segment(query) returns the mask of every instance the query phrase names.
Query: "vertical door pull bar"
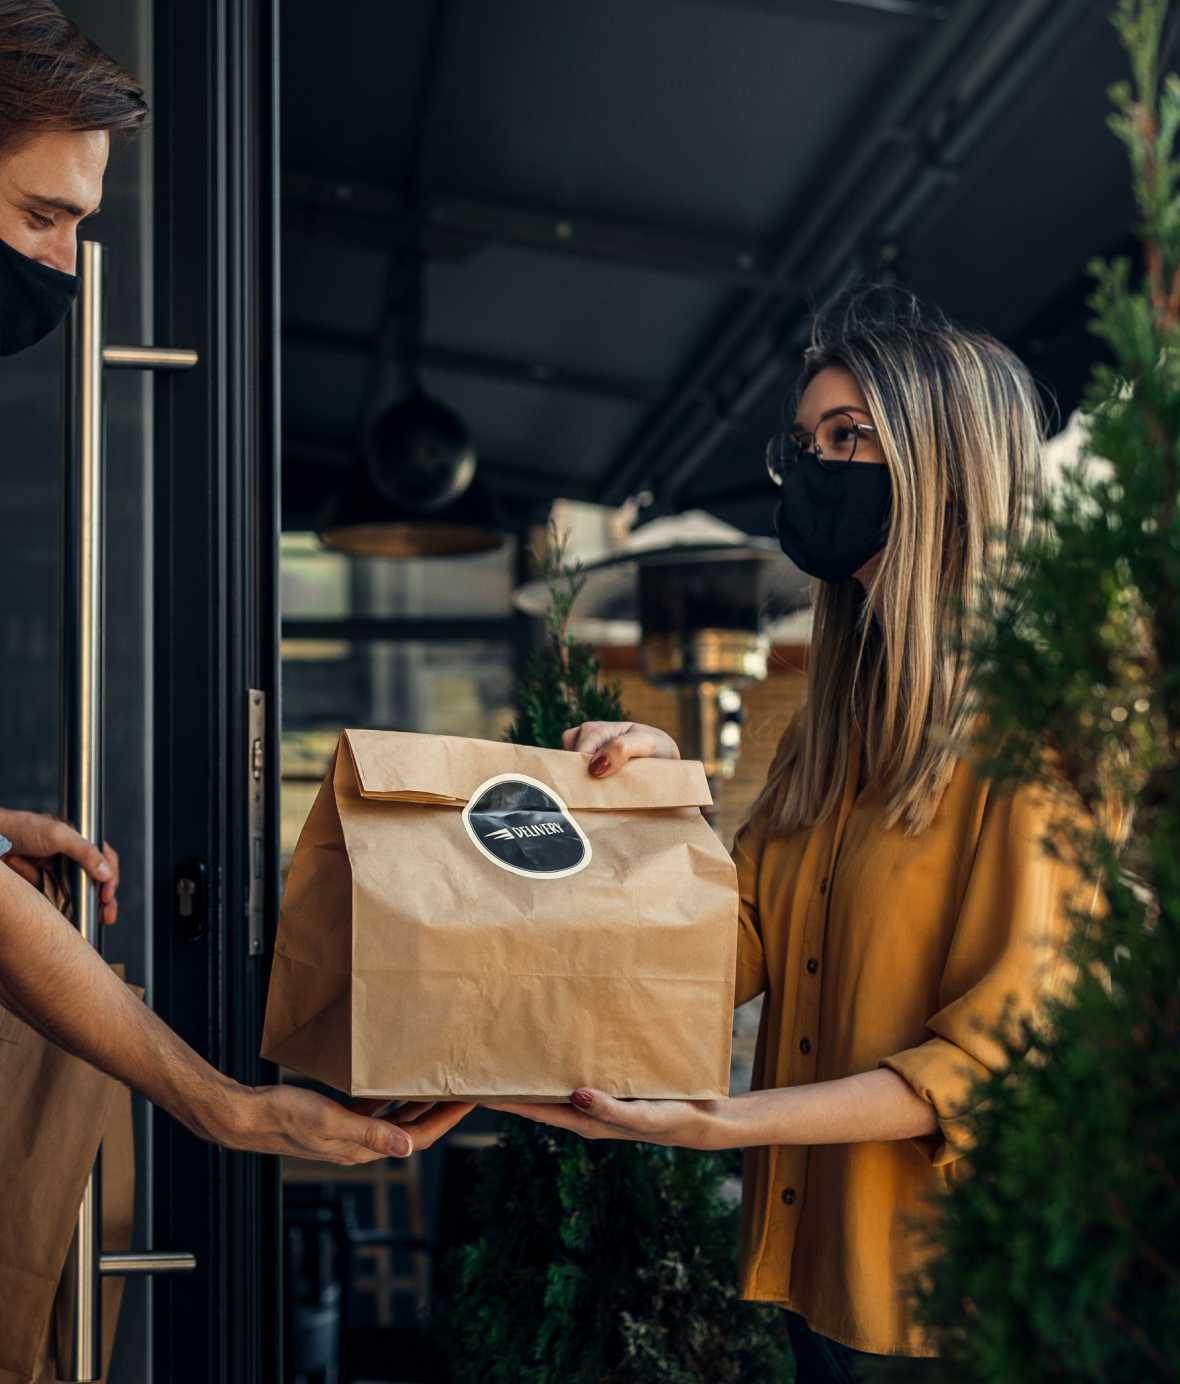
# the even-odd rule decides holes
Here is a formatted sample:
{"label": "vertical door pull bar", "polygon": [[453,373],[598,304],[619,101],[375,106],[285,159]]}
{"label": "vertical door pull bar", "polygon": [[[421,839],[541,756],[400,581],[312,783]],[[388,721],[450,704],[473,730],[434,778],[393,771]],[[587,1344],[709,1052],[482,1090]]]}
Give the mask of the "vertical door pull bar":
{"label": "vertical door pull bar", "polygon": [[[62,708],[64,718],[61,812],[88,841],[102,843],[102,714],[105,485],[103,367],[177,370],[192,367],[199,359],[194,351],[149,347],[104,347],[103,246],[88,240],[78,246],[79,295],[66,325],[65,348],[63,553],[66,569],[63,585],[62,650]],[[63,1358],[57,1363],[61,1380],[88,1384],[101,1378],[100,1276],[104,1267],[100,1244],[101,1160],[97,1158],[84,1190],[73,1240],[62,1277],[68,1306]],[[70,891],[81,937],[100,950],[99,894],[79,865],[67,862]],[[190,1255],[166,1255],[160,1266],[163,1272],[189,1266]],[[149,1251],[129,1271],[152,1272]]]}

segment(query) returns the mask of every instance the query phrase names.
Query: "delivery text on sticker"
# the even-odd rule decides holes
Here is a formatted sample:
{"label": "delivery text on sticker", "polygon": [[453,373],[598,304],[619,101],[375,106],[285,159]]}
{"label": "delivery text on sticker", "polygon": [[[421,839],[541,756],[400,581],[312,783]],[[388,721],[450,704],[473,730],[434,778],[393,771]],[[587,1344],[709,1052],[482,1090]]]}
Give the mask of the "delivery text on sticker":
{"label": "delivery text on sticker", "polygon": [[535,779],[519,774],[500,774],[486,780],[472,794],[462,813],[462,824],[476,847],[499,867],[519,875],[549,879],[565,877],[583,870],[590,862],[592,853],[589,841],[554,790]]}

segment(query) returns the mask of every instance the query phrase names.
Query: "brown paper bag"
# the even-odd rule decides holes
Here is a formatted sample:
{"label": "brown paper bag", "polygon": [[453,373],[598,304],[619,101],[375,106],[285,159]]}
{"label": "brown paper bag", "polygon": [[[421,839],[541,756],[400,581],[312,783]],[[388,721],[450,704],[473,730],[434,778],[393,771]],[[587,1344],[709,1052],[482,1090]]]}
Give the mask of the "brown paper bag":
{"label": "brown paper bag", "polygon": [[712,801],[701,764],[640,759],[604,782],[590,777],[582,755],[463,738],[346,730],[298,842],[282,906],[263,1037],[263,1057],[355,1095],[425,1098],[520,1097],[563,1100],[580,1084],[623,1097],[715,1097],[728,1091],[737,910],[734,866],[698,809]]}
{"label": "brown paper bag", "polygon": [[[101,1214],[103,1250],[114,1251],[130,1247],[134,1184],[130,1093],[126,1087],[52,1043],[0,1006],[0,1090],[5,1094],[0,1123],[0,1176],[5,1190],[0,1199],[0,1384],[47,1384],[58,1377],[55,1364],[65,1317],[54,1309],[64,1262],[71,1242],[84,1186],[100,1142],[104,1152]],[[104,1377],[109,1364],[122,1292],[121,1280],[107,1278],[102,1287]]]}
{"label": "brown paper bag", "polygon": [[[134,1217],[135,1167],[131,1093],[128,1087],[117,1084],[104,1129],[101,1147],[102,1163],[101,1198],[101,1249],[105,1254],[126,1251],[132,1248]],[[56,1296],[47,1355],[37,1384],[56,1384],[67,1375],[63,1363],[68,1360],[72,1330],[72,1313],[68,1287],[63,1280]],[[109,1375],[126,1279],[115,1274],[101,1280],[102,1373],[98,1384],[104,1384]]]}

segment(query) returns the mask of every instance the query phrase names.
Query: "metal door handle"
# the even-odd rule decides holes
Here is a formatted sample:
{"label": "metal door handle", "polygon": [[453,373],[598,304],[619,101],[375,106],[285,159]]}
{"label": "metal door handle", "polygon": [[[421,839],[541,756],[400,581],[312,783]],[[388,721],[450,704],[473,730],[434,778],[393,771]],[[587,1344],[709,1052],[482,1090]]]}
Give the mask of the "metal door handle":
{"label": "metal door handle", "polygon": [[194,1271],[197,1266],[196,1256],[189,1252],[145,1251],[141,1252],[105,1253],[100,1256],[99,1271],[102,1276],[121,1276],[137,1274],[162,1274]]}
{"label": "metal door handle", "polygon": [[[104,346],[103,246],[87,240],[79,245],[79,294],[67,324],[65,369],[64,604],[62,625],[63,737],[62,811],[85,839],[101,844],[101,761],[104,587],[104,367],[177,370],[197,364],[197,352],[169,348]],[[101,1378],[100,1277],[101,1273],[169,1271],[194,1267],[192,1256],[168,1255],[156,1262],[151,1255],[102,1256],[100,1243],[101,1167],[97,1158],[84,1191],[65,1274],[70,1300],[69,1359],[59,1362],[62,1380],[86,1384]],[[98,949],[100,940],[98,892],[78,865],[70,863],[68,880],[81,936]],[[129,1267],[106,1267],[117,1261]]]}

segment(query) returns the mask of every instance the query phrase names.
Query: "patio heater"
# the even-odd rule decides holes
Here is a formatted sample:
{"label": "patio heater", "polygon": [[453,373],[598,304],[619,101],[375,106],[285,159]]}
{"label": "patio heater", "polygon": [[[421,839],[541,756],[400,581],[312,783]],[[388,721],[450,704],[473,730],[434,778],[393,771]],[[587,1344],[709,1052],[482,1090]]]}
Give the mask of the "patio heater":
{"label": "patio heater", "polygon": [[[686,756],[701,759],[711,780],[732,778],[740,750],[741,688],[766,676],[770,641],[767,626],[810,605],[809,579],[782,555],[777,543],[748,536],[704,514],[692,513],[656,522],[637,532],[621,552],[586,565],[586,582],[574,612],[574,632],[592,642],[638,642],[642,672],[654,685],[677,690],[680,702],[680,745]],[[514,597],[517,607],[532,615],[544,615],[549,597],[543,581],[520,586]]]}

